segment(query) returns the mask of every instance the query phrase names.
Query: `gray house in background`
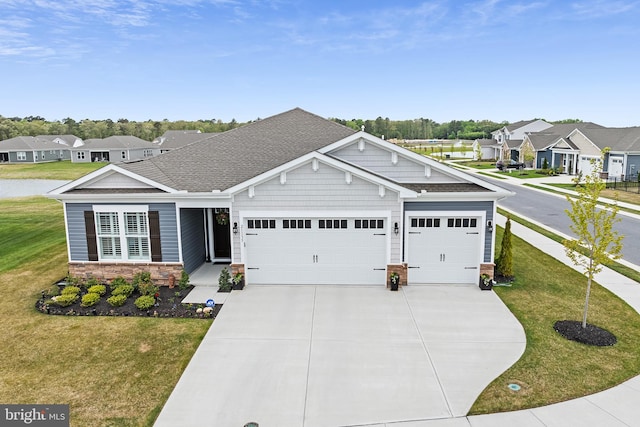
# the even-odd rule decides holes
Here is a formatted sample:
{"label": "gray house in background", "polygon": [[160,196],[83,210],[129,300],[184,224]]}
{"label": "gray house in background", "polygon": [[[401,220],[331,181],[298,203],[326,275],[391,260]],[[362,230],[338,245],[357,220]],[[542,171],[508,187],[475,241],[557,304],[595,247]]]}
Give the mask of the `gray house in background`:
{"label": "gray house in background", "polygon": [[209,137],[216,134],[214,133],[203,133],[198,130],[170,130],[154,140],[153,143],[160,147],[160,152],[162,153],[173,150]]}
{"label": "gray house in background", "polygon": [[110,280],[119,275],[130,277],[138,271],[149,271],[158,283],[166,284],[183,270],[191,273],[207,262],[231,264],[232,273],[244,273],[248,286],[297,284],[386,285],[392,272],[398,274],[402,284],[444,283],[477,285],[481,274],[493,275],[494,257],[496,201],[513,194],[505,189],[361,131],[357,131],[297,108],[208,138],[144,161],[108,165],[48,194],[64,203],[70,274]]}
{"label": "gray house in background", "polygon": [[82,144],[83,140],[75,135],[39,135],[35,138],[42,140],[52,141],[51,142],[69,147],[73,147]]}
{"label": "gray house in background", "polygon": [[606,148],[609,150],[604,159],[603,171],[607,173],[609,179],[613,179],[622,181],[627,180],[638,180],[638,173],[640,169],[640,127],[629,127],[625,128],[593,128],[577,129],[571,133],[570,138],[574,141],[579,141],[582,145],[591,146],[595,146],[600,152]]}
{"label": "gray house in background", "polygon": [[43,137],[20,136],[5,140],[0,141],[0,162],[17,163],[39,163],[66,160],[70,160],[70,147],[64,144],[58,143]]}
{"label": "gray house in background", "polygon": [[103,139],[90,139],[86,140],[81,144],[70,149],[72,153],[71,158],[72,162],[103,162],[118,163],[149,158],[160,154],[160,149],[157,145],[133,136],[111,136]]}

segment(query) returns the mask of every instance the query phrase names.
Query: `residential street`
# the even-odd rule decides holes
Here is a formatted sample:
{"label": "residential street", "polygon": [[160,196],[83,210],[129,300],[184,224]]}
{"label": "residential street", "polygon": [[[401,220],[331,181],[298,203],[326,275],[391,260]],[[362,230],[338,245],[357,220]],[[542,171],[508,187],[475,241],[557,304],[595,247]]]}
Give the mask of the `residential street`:
{"label": "residential street", "polygon": [[[498,179],[492,179],[484,175],[475,174],[476,176],[515,192],[516,195],[500,201],[497,206],[510,210],[547,226],[567,235],[572,235],[570,228],[570,220],[564,211],[570,207],[564,196],[529,188],[522,185],[514,184]],[[623,240],[623,259],[635,265],[640,265],[640,217],[620,212],[621,222],[616,225],[616,229],[625,236]],[[531,181],[523,180],[522,184]]]}

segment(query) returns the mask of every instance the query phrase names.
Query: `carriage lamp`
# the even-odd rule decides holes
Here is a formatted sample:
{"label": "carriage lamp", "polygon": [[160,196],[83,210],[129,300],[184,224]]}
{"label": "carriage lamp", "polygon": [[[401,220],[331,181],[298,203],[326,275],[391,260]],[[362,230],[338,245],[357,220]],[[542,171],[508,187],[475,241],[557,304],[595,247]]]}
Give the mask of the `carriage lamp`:
{"label": "carriage lamp", "polygon": [[237,234],[238,232],[238,226],[237,222],[234,222],[233,227],[233,234]]}

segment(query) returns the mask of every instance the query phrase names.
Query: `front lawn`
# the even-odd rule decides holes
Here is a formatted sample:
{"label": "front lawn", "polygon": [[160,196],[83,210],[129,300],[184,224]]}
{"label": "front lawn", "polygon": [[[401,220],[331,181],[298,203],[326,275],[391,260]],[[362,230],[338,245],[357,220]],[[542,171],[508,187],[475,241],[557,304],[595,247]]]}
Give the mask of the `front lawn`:
{"label": "front lawn", "polygon": [[516,170],[510,169],[506,171],[500,171],[499,174],[506,175],[516,178],[523,179],[538,178],[542,178],[549,177],[549,174],[545,171],[532,169]]}
{"label": "front lawn", "polygon": [[495,163],[497,163],[494,161],[469,161],[465,162],[460,162],[461,165],[473,168],[482,170],[487,169],[496,169]]}
{"label": "front lawn", "polygon": [[211,320],[116,317],[51,316],[37,312],[33,304],[42,291],[67,274],[67,257],[62,209],[58,202],[39,197],[0,201],[0,307],[3,321],[0,352],[0,402],[8,403],[70,404],[71,426],[151,426],[210,325]]}
{"label": "front lawn", "polygon": [[73,180],[96,170],[106,165],[106,163],[93,162],[91,163],[73,163],[70,161],[53,162],[34,164],[4,164],[0,165],[0,179],[45,179],[68,180]]}
{"label": "front lawn", "polygon": [[[511,287],[494,287],[495,291],[519,320],[525,329],[527,344],[525,352],[519,361],[489,385],[478,398],[471,410],[470,414],[479,414],[517,410],[545,405],[595,393],[619,384],[630,378],[640,374],[640,315],[623,301],[597,284],[592,289],[588,322],[604,328],[615,334],[619,342],[611,347],[592,347],[566,340],[553,330],[553,324],[558,320],[581,320],[586,288],[586,278],[569,267],[564,265],[513,235],[513,256],[516,279]],[[498,228],[495,254],[499,253],[503,230]],[[521,391],[513,391],[507,386],[512,383],[520,385]]]}

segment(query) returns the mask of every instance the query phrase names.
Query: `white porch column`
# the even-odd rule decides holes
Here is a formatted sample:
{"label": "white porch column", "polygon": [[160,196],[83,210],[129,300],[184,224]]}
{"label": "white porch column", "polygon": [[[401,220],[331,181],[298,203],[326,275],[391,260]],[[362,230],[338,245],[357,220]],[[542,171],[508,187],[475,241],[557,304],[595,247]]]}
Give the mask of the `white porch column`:
{"label": "white porch column", "polygon": [[207,244],[208,259],[209,261],[213,260],[214,256],[213,228],[213,220],[214,222],[213,209],[211,208],[207,208],[207,236],[206,240]]}

